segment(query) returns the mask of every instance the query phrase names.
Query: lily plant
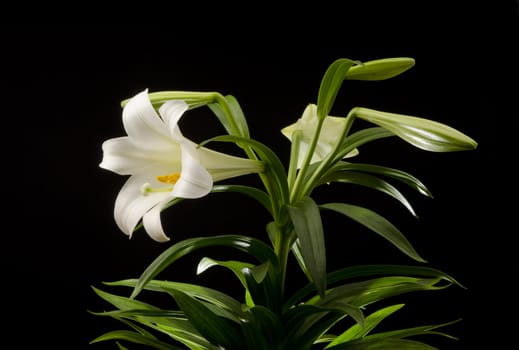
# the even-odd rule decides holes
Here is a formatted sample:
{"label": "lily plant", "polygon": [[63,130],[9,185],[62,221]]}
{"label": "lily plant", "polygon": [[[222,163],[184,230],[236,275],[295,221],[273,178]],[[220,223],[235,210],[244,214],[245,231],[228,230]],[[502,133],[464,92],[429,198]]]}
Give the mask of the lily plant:
{"label": "lily plant", "polygon": [[[408,328],[388,330],[377,326],[405,305],[390,302],[393,297],[411,292],[441,290],[453,285],[464,287],[449,274],[428,266],[402,232],[386,218],[371,209],[346,202],[318,203],[313,196],[321,186],[345,183],[363,186],[384,193],[402,204],[414,215],[413,208],[398,186],[412,188],[422,195],[431,196],[430,192],[420,180],[407,172],[386,166],[353,162],[365,144],[384,138],[395,137],[419,149],[432,152],[450,152],[476,149],[476,141],[452,127],[429,119],[360,107],[355,107],[342,116],[329,116],[343,82],[351,80],[384,80],[397,76],[414,66],[415,60],[405,56],[361,62],[341,57],[330,65],[322,78],[315,103],[308,103],[301,117],[280,131],[291,143],[289,163],[284,164],[273,149],[251,137],[245,115],[235,97],[214,92],[172,91],[150,92],[146,90],[122,102],[125,136],[104,141],[101,168],[129,177],[117,196],[114,212],[115,221],[122,232],[130,236],[141,229],[158,242],[170,241],[161,223],[161,213],[186,199],[196,199],[218,192],[237,192],[256,200],[272,218],[265,224],[265,239],[235,234],[194,237],[172,243],[144,269],[139,277],[104,283],[105,288],[91,287],[110,306],[110,310],[92,313],[120,320],[122,329],[109,331],[94,339],[91,343],[113,341],[120,350],[137,343],[155,349],[227,350],[338,349],[435,349],[423,336],[432,334],[457,339],[441,329],[460,320],[448,320],[439,324],[412,325]],[[324,229],[321,214],[324,210],[334,212],[362,225],[389,242],[415,263],[407,265],[379,264],[345,266],[335,271],[328,271]],[[200,260],[196,273],[208,273],[214,265],[226,269],[239,281],[244,291],[233,295],[203,285],[160,279],[163,270],[183,267],[174,265],[179,259],[196,251],[220,247],[232,248],[251,258],[219,260],[207,256]],[[221,123],[227,133],[196,143],[183,136],[178,121],[193,109],[207,107]],[[300,273],[308,282],[289,295],[285,283],[289,273]],[[234,143],[242,153],[241,157],[216,151],[209,147],[216,142]],[[231,184],[229,179],[256,173],[262,186]],[[141,297],[143,292],[160,295],[160,305]],[[114,286],[128,288],[128,293],[120,294],[107,291]],[[293,271],[288,269],[291,257],[300,268]],[[358,119],[363,121],[360,128],[351,128]]]}

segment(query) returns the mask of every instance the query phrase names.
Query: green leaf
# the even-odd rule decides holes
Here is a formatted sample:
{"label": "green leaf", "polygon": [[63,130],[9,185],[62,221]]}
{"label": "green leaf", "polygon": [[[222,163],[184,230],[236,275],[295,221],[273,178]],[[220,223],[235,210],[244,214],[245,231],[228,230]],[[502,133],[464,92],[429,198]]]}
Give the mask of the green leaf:
{"label": "green leaf", "polygon": [[394,186],[386,181],[374,176],[362,173],[359,173],[352,171],[345,172],[335,172],[327,174],[320,179],[320,184],[335,182],[347,183],[364,186],[384,193],[399,201],[413,216],[417,217],[417,216],[412,206],[402,193]]}
{"label": "green leaf", "polygon": [[439,285],[441,278],[418,278],[403,276],[389,276],[341,285],[328,290],[325,298],[314,297],[306,302],[309,303],[326,307],[330,304],[333,305],[338,302],[343,302],[362,307],[367,305],[387,298],[406,293],[417,291],[435,290],[444,289],[450,285]]}
{"label": "green leaf", "polygon": [[251,268],[244,268],[242,272],[246,280],[248,290],[255,305],[259,306],[260,305],[265,306],[275,313],[281,313],[283,300],[281,286],[281,281],[278,273],[273,270],[270,262],[265,263]]}
{"label": "green leaf", "polygon": [[209,247],[222,246],[232,247],[250,254],[261,262],[270,260],[274,266],[278,266],[277,258],[271,247],[259,240],[249,237],[238,235],[223,235],[212,237],[202,237],[187,239],[177,243],[170,247],[158,256],[146,269],[140,277],[131,295],[131,299],[137,296],[146,284],[171,264],[180,258],[196,250]]}
{"label": "green leaf", "polygon": [[181,348],[173,345],[156,339],[154,339],[136,332],[125,330],[119,330],[106,333],[96,338],[89,343],[91,344],[103,341],[114,340],[122,340],[144,345],[150,346],[150,347],[162,350],[184,350]]}
{"label": "green leaf", "polygon": [[261,306],[256,306],[250,309],[250,314],[249,321],[241,323],[242,330],[247,346],[243,349],[266,350],[278,349],[279,344],[283,343],[285,339],[285,329],[279,318],[268,308]]}
{"label": "green leaf", "polygon": [[283,203],[287,201],[288,197],[288,187],[285,168],[281,161],[274,151],[273,151],[267,146],[257,141],[251,139],[230,135],[222,135],[211,138],[200,143],[200,146],[204,146],[208,143],[217,141],[220,142],[232,142],[250,146],[258,154],[260,159],[266,164],[265,174],[269,175],[270,185],[272,188],[276,190],[276,195],[278,200]]}
{"label": "green leaf", "polygon": [[[332,166],[328,172],[329,174],[333,174],[337,172],[355,171],[369,173],[388,177],[399,181],[405,184],[411,188],[428,197],[433,198],[432,194],[424,184],[419,179],[408,173],[398,169],[378,165],[358,163],[352,163],[344,161],[339,161]],[[326,173],[324,177],[329,176]]]}
{"label": "green leaf", "polygon": [[468,136],[449,126],[432,120],[417,117],[399,114],[383,112],[366,108],[357,107],[355,110],[355,116],[385,128],[414,146],[421,149],[434,152],[451,152],[456,151],[471,150],[477,148],[477,142]]}
{"label": "green leaf", "polygon": [[328,350],[386,350],[390,349],[407,350],[438,350],[437,348],[422,342],[413,340],[405,339],[397,339],[390,338],[386,339],[366,339],[358,340],[354,342],[350,343],[345,343],[341,344],[328,348]]}
{"label": "green leaf", "polygon": [[395,136],[395,134],[388,130],[381,127],[370,127],[355,132],[345,138],[341,144],[339,151],[336,154],[332,164],[336,163],[342,160],[347,154],[363,145],[375,140],[381,139],[389,137]]}
{"label": "green leaf", "polygon": [[220,345],[224,348],[235,349],[239,349],[243,348],[243,340],[238,327],[226,319],[221,317],[214,313],[200,301],[182,292],[177,290],[171,291],[179,307],[186,315],[188,319],[198,331],[203,336],[210,342],[216,345]]}
{"label": "green leaf", "polygon": [[345,79],[352,80],[366,80],[373,81],[389,79],[398,75],[406,71],[415,65],[415,61],[413,58],[405,57],[395,57],[393,58],[388,58],[373,60],[358,64],[353,66],[347,71]]}
{"label": "green leaf", "polygon": [[455,320],[439,324],[428,325],[422,326],[418,326],[409,328],[370,334],[368,339],[393,338],[405,338],[423,335],[432,334],[442,336],[450,339],[457,340],[458,338],[452,336],[446,333],[437,331],[437,329],[448,326],[461,321],[461,319],[457,319]]}
{"label": "green leaf", "polygon": [[242,110],[237,100],[231,95],[224,96],[224,99],[228,108],[228,112],[233,119],[235,124],[238,129],[238,133],[234,132],[233,128],[229,122],[228,117],[221,104],[217,103],[212,103],[208,105],[208,106],[217,117],[226,130],[230,135],[242,136],[243,137],[250,138],[247,122],[244,115]]}
{"label": "green leaf", "polygon": [[255,200],[261,204],[268,212],[272,214],[272,210],[269,197],[265,192],[261,190],[254,187],[242,185],[214,185],[212,191],[213,192],[235,192],[239,193],[244,194]]}
{"label": "green leaf", "polygon": [[330,343],[324,348],[327,349],[335,345],[343,343],[364,337],[372,330],[383,320],[390,315],[402,308],[405,304],[398,304],[385,307],[372,313],[365,318],[364,324],[362,327],[359,323],[355,324],[338,336]]}
{"label": "green leaf", "polygon": [[390,242],[402,252],[413,259],[420,262],[427,262],[422,258],[421,258],[403,234],[392,224],[387,220],[378,214],[366,208],[354,205],[343,203],[327,203],[329,204],[320,205],[319,208],[332,210],[347,216],[370,229]]}
{"label": "green leaf", "polygon": [[285,326],[287,334],[287,344],[291,345],[293,349],[309,349],[312,344],[328,329],[340,319],[345,316],[337,311],[313,305],[298,304],[287,311],[283,314],[282,322]]}
{"label": "green leaf", "polygon": [[[434,278],[445,281],[449,284],[455,284],[462,288],[466,288],[451,276],[439,270],[430,267],[422,266],[398,265],[373,264],[371,265],[359,265],[351,266],[337,270],[328,274],[327,279],[328,284],[334,284],[352,279],[357,279],[361,277],[387,276],[392,275],[418,277]],[[309,284],[300,289],[284,303],[288,307],[298,304],[306,297],[315,292],[315,285]]]}
{"label": "green leaf", "polygon": [[295,231],[300,243],[302,257],[319,295],[323,296],[326,288],[326,256],[324,236],[319,208],[315,202],[309,197],[303,197],[296,205],[287,206]]}
{"label": "green leaf", "polygon": [[[193,284],[169,281],[151,280],[144,286],[144,289],[157,292],[169,292],[172,290],[177,290],[194,297],[205,301],[224,311],[222,314],[228,318],[236,321],[237,320],[244,317],[244,314],[241,307],[241,303],[232,297],[224,293],[214,289]],[[113,286],[122,286],[135,287],[139,281],[135,279],[128,279],[119,281],[106,283]],[[132,302],[134,299],[130,299]]]}
{"label": "green leaf", "polygon": [[356,62],[346,58],[342,58],[336,60],[330,65],[322,78],[318,94],[317,103],[317,116],[319,120],[323,120],[329,113],[334,103],[339,90],[345,78],[348,71],[352,65],[356,63]]}
{"label": "green leaf", "polygon": [[245,277],[243,271],[244,268],[251,268],[255,265],[249,263],[237,261],[222,261],[216,260],[206,257],[204,257],[199,263],[197,269],[197,274],[199,274],[214,266],[221,266],[226,268],[232,271],[239,280],[244,288],[245,292],[245,298],[247,305],[251,307],[254,306],[254,302],[250,294]]}

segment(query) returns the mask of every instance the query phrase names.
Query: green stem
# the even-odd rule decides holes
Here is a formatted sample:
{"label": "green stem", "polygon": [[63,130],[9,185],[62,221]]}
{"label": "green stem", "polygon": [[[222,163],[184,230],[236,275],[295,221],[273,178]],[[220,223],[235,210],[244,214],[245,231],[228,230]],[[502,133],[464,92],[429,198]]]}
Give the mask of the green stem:
{"label": "green stem", "polygon": [[357,108],[352,108],[348,114],[345,119],[345,123],[344,125],[338,141],[330,152],[320,163],[316,170],[311,174],[310,178],[306,181],[302,191],[299,198],[308,195],[314,187],[315,182],[319,180],[324,172],[328,169],[330,163],[337,161],[336,157],[339,152],[344,140],[346,137],[353,123],[355,114]]}
{"label": "green stem", "polygon": [[294,237],[292,229],[285,233],[282,229],[277,229],[277,235],[280,239],[279,243],[275,245],[275,253],[278,258],[280,271],[281,286],[282,294],[284,294],[286,279],[287,272],[288,256],[290,252]]}
{"label": "green stem", "polygon": [[318,122],[309,147],[305,156],[303,163],[300,168],[295,180],[294,185],[291,190],[289,200],[291,204],[298,200],[302,196],[297,196],[298,190],[301,185],[313,155],[316,146],[319,138],[323,123],[324,119],[320,119]]}

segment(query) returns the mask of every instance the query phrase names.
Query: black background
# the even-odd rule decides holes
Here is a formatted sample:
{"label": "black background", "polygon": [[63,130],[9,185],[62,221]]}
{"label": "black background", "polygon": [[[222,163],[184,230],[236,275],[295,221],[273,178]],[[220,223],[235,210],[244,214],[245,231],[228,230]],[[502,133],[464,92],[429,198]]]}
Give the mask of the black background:
{"label": "black background", "polygon": [[[307,103],[315,103],[320,80],[328,65],[340,56],[365,61],[384,57],[407,56],[415,58],[417,65],[400,77],[382,82],[346,82],[331,114],[344,115],[351,107],[358,106],[426,117],[448,124],[473,137],[479,144],[476,151],[442,154],[422,152],[395,139],[365,147],[358,160],[393,166],[414,174],[428,186],[435,198],[429,199],[406,191],[420,218],[416,220],[395,202],[368,190],[342,186],[323,188],[314,196],[318,202],[342,200],[371,207],[396,223],[430,265],[450,273],[468,287],[409,297],[404,315],[394,320],[396,327],[464,318],[450,330],[460,341],[431,340],[444,349],[470,349],[475,345],[494,344],[489,348],[503,348],[508,334],[506,315],[514,316],[517,298],[513,290],[517,264],[513,240],[516,231],[507,208],[514,208],[513,174],[507,164],[516,160],[503,136],[515,125],[518,110],[512,107],[516,96],[517,2],[484,2],[459,7],[433,2],[413,6],[347,5],[343,8],[320,6],[284,12],[252,6],[241,14],[202,13],[184,10],[162,13],[157,9],[158,19],[152,23],[68,22],[40,25],[15,23],[3,27],[4,66],[5,186],[9,211],[2,245],[4,306],[9,338],[23,348],[34,345],[77,349],[116,348],[111,344],[87,345],[90,340],[116,326],[107,319],[90,315],[86,310],[99,311],[106,307],[89,288],[107,281],[137,277],[152,260],[170,244],[155,243],[141,230],[130,240],[118,230],[112,218],[113,203],[124,178],[99,168],[103,140],[124,135],[119,102],[147,88],[151,91],[168,90],[216,91],[236,96],[247,116],[253,138],[270,145],[287,162],[289,144],[278,130],[297,120]],[[255,203],[235,194],[214,194],[198,201],[189,201],[165,212],[164,221],[173,242],[195,235],[241,233],[267,239],[262,229],[268,218]],[[413,263],[377,236],[334,215],[324,214],[330,270],[356,263]],[[216,271],[194,278],[195,258],[183,260],[167,277],[204,283],[241,295],[229,274]],[[183,121],[185,135],[201,139],[222,131],[207,110]],[[296,288],[303,280],[296,269],[288,289]],[[226,252],[210,252],[220,259]],[[248,177],[233,182],[256,180]]]}

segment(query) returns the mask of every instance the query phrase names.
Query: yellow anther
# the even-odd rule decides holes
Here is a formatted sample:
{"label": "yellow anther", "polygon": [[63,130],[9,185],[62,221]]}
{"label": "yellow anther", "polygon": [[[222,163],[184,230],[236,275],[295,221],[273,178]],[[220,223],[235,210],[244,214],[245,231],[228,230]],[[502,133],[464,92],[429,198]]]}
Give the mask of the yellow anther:
{"label": "yellow anther", "polygon": [[174,172],[176,173],[174,173],[167,175],[161,175],[157,176],[157,180],[163,183],[174,184],[177,182],[180,177],[180,173]]}

